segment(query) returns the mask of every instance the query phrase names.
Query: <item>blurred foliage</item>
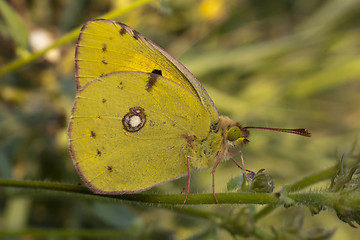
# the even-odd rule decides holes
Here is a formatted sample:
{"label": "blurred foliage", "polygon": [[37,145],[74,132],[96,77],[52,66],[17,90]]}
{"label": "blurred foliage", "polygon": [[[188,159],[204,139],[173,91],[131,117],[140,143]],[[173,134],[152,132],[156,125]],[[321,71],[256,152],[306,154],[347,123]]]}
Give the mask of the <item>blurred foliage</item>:
{"label": "blurred foliage", "polygon": [[[115,19],[132,27],[179,59],[203,84],[220,112],[246,125],[256,125],[272,127],[309,128],[314,136],[310,139],[284,134],[255,130],[251,131],[250,143],[242,149],[247,169],[256,171],[263,168],[269,173],[277,191],[283,185],[336,164],[343,153],[347,156],[357,152],[351,145],[359,136],[360,102],[360,2],[356,0],[280,0],[276,1],[264,0],[171,0],[150,2]],[[59,229],[120,230],[116,238],[169,239],[232,239],[232,234],[262,238],[269,235],[277,239],[327,239],[335,227],[334,239],[353,239],[358,233],[348,225],[339,221],[334,212],[324,211],[313,217],[306,211],[305,217],[291,217],[291,209],[279,209],[258,223],[267,233],[260,234],[251,217],[254,210],[234,206],[201,206],[201,209],[222,213],[227,212],[228,218],[220,220],[203,219],[158,208],[88,201],[70,197],[0,187],[0,230],[47,229]],[[74,41],[47,52],[44,56],[0,77],[0,178],[82,183],[76,173],[67,149],[67,125],[75,94],[74,67]],[[0,68],[19,58],[41,50],[65,34],[89,20],[134,2],[130,0],[52,1],[0,0]],[[340,191],[339,179],[348,179],[343,184],[352,189],[360,189],[355,167],[313,187],[328,188],[336,193]],[[216,174],[216,192],[224,192],[230,177],[242,173],[231,161],[218,167]],[[211,192],[211,169],[193,175],[191,192]],[[180,179],[149,190],[158,193],[179,193],[187,180]],[[337,215],[345,222],[359,222],[359,214],[337,206]],[[87,236],[98,237],[108,236],[106,231],[98,234],[78,235],[80,239]],[[320,206],[311,212],[320,212]],[[285,215],[287,220],[282,224]]]}

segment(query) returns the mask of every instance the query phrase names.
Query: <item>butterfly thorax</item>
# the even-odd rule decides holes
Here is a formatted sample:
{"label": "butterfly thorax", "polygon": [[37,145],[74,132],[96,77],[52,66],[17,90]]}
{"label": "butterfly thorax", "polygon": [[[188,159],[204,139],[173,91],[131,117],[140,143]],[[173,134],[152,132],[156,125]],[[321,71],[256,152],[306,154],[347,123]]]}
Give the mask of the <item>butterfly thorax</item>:
{"label": "butterfly thorax", "polygon": [[[207,138],[199,140],[195,137],[191,139],[191,147],[189,144],[190,150],[191,164],[192,168],[200,169],[207,168],[214,164],[218,155],[222,157],[221,161],[227,160],[227,153],[229,150],[229,148],[240,146],[248,142],[247,137],[249,136],[249,132],[238,123],[225,116],[220,116],[217,123],[212,125],[209,131]],[[235,129],[240,129],[235,139],[229,139],[228,134],[232,132]]]}

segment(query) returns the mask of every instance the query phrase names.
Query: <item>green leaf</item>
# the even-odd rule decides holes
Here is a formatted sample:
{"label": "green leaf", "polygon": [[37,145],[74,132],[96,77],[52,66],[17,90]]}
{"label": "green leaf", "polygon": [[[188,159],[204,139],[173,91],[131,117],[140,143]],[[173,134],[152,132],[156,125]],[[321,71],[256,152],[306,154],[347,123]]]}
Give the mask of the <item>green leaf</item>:
{"label": "green leaf", "polygon": [[6,1],[0,0],[0,13],[5,22],[5,28],[8,32],[8,33],[15,42],[17,47],[18,48],[23,49],[21,50],[30,48],[29,47],[29,36],[28,31],[22,20],[14,10],[14,9],[10,7]]}

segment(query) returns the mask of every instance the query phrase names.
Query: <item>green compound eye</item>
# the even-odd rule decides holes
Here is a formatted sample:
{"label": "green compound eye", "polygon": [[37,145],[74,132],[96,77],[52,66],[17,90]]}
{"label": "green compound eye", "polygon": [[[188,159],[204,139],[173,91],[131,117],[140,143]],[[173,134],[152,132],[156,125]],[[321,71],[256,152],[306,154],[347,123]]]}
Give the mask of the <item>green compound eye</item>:
{"label": "green compound eye", "polygon": [[234,126],[232,127],[231,127],[227,133],[227,140],[231,141],[235,141],[239,139],[241,135],[241,129],[239,127],[235,126]]}

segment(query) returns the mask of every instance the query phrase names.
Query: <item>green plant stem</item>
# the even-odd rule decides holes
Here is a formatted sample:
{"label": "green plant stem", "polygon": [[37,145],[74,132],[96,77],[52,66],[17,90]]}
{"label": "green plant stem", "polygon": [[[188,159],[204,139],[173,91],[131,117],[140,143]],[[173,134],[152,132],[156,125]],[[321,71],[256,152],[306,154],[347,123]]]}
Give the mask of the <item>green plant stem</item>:
{"label": "green plant stem", "polygon": [[71,192],[88,194],[92,194],[92,192],[87,188],[83,186],[78,186],[71,184],[58,183],[54,182],[36,181],[12,180],[14,179],[0,179],[0,186],[10,187],[23,188],[39,189],[50,190],[60,191]]}
{"label": "green plant stem", "polygon": [[[0,77],[25,65],[29,63],[34,61],[39,58],[50,50],[76,39],[80,31],[81,27],[78,27],[67,34],[52,44],[40,51],[27,55],[25,55],[11,62],[0,69]],[[113,11],[98,17],[98,18],[109,19],[113,19],[118,17],[124,14],[153,0],[140,0],[133,3],[126,7],[119,9]]]}
{"label": "green plant stem", "polygon": [[[316,183],[327,179],[331,178],[337,168],[337,164],[336,166],[329,168],[311,175],[300,180],[292,184],[284,186],[280,192],[285,191],[290,193],[296,191],[303,189]],[[256,221],[267,215],[277,208],[277,206],[275,205],[268,205],[254,215],[255,222]]]}
{"label": "green plant stem", "polygon": [[[79,193],[109,199],[123,200],[147,203],[150,204],[166,204],[164,205],[182,204],[184,200],[184,195],[176,194],[133,194],[111,195],[97,195],[93,193],[85,187],[68,184],[48,182],[34,181],[11,180],[7,179],[0,179],[0,186],[10,187],[38,189],[58,191],[73,193]],[[281,198],[277,194],[269,193],[220,193],[216,194],[220,204],[264,204],[277,205],[283,203]],[[305,204],[303,205],[314,204],[325,205],[331,207],[336,204],[339,194],[330,192],[307,192],[305,193],[288,193],[287,197],[295,201],[296,204]],[[188,198],[186,205],[212,204],[216,204],[212,194],[191,194]]]}
{"label": "green plant stem", "polygon": [[289,185],[285,185],[282,189],[282,191],[292,192],[300,190],[319,182],[331,178],[338,167],[338,165],[332,167],[319,172],[313,174],[300,180],[295,182],[295,183]]}
{"label": "green plant stem", "polygon": [[[283,202],[281,195],[283,193],[296,204],[309,205],[319,205],[335,208],[340,201],[342,206],[353,208],[357,207],[360,196],[357,194],[348,197],[344,200],[339,193],[325,192],[290,193],[294,191],[300,190],[317,182],[330,178],[335,170],[335,166],[323,171],[316,173],[293,184],[285,186],[281,192],[276,194],[270,193],[218,193],[217,196],[220,204],[270,204],[261,211],[254,215],[255,221],[268,214]],[[148,204],[158,204],[162,207],[180,210],[180,205],[183,203],[184,195],[174,194],[134,194],[112,195],[96,195],[84,186],[60,183],[36,181],[28,181],[18,180],[0,179],[0,186],[9,187],[50,190],[59,192],[76,193],[88,198],[95,198],[105,200],[126,200],[130,202]],[[182,212],[206,219],[217,218],[218,220],[227,218],[224,214],[204,211],[194,208],[187,207],[188,205],[209,204],[216,204],[212,194],[190,194],[187,203]],[[26,235],[37,236],[46,236],[49,234],[60,236],[86,236],[90,231],[62,231],[52,230],[48,231],[36,230],[28,230],[17,232],[0,232],[0,236],[22,236]],[[255,226],[254,235],[262,239],[272,239],[273,235],[261,228]],[[107,234],[110,236],[119,232],[105,231],[101,231],[97,234]]]}
{"label": "green plant stem", "polygon": [[[79,193],[88,195],[92,195],[96,197],[101,197],[109,199],[114,199],[132,201],[147,203],[176,204],[183,204],[185,195],[175,194],[148,194],[144,193],[134,194],[110,195],[98,195],[91,192],[87,187],[68,184],[51,182],[29,181],[6,179],[0,179],[0,186],[22,188],[27,188],[49,190],[66,192],[71,193]],[[274,204],[278,203],[278,199],[274,194],[262,193],[218,193],[217,196],[220,204],[234,203],[253,204]],[[209,193],[210,194],[190,194],[186,205],[209,204],[216,204],[213,195]]]}
{"label": "green plant stem", "polygon": [[[87,187],[61,183],[34,181],[29,181],[6,179],[0,179],[0,186],[10,187],[25,188],[40,189],[85,194],[94,197],[132,201],[147,203],[159,203],[163,205],[172,204],[182,204],[184,200],[184,195],[174,194],[173,195],[169,194],[145,194],[147,193],[137,194],[109,195],[97,195],[92,192]],[[254,219],[257,220],[270,213],[277,205],[282,204],[282,200],[276,194],[268,193],[218,193],[217,196],[220,204],[232,204],[236,203],[241,204],[269,204],[269,205],[254,215]],[[331,177],[336,167],[332,167],[323,171],[316,173],[293,184],[284,187],[290,198],[295,196],[295,200],[300,200],[296,194],[291,194],[291,191],[299,190],[315,183]],[[207,204],[216,204],[212,194],[190,194],[186,205]],[[310,193],[302,193],[306,196],[315,196]],[[328,205],[328,203],[323,203],[324,205]],[[306,201],[301,203],[306,204]]]}

